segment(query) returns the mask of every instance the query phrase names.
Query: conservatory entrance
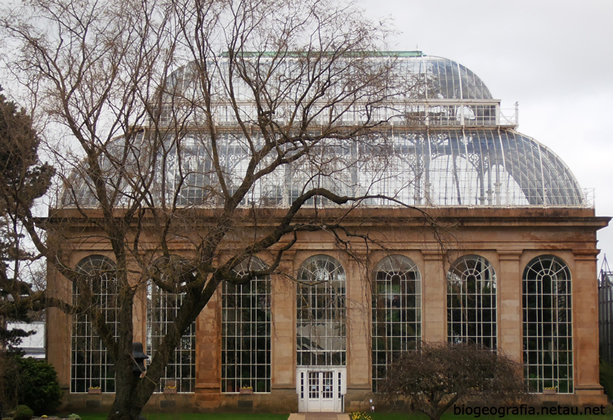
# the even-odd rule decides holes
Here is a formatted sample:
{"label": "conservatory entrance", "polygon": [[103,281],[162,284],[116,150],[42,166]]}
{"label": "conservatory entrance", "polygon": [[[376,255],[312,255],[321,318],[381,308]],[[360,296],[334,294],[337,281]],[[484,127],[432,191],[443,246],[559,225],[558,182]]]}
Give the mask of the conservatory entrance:
{"label": "conservatory entrance", "polygon": [[301,367],[297,369],[297,390],[299,397],[299,412],[343,412],[343,398],[346,391],[346,368],[342,367],[328,368],[320,366],[313,367]]}
{"label": "conservatory entrance", "polygon": [[299,398],[299,412],[342,412],[346,385],[346,313],[345,272],[340,262],[331,256],[319,254],[307,258],[302,264],[298,273],[296,339],[297,337],[297,379],[296,388]]}

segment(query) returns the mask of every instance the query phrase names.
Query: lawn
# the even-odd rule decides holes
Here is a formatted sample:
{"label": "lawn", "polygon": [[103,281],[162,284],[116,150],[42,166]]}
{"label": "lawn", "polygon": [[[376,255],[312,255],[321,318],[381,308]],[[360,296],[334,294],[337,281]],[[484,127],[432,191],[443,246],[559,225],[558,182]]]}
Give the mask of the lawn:
{"label": "lawn", "polygon": [[[237,414],[227,413],[188,413],[156,414],[150,413],[143,416],[148,420],[287,420],[288,414],[263,414],[241,413]],[[507,420],[601,420],[613,419],[613,414],[608,414],[604,415],[522,415],[509,415],[502,417]],[[428,420],[428,416],[402,413],[367,413],[374,420]],[[442,420],[473,420],[478,417],[470,415],[456,415],[450,413],[443,415]],[[106,420],[106,414],[82,414],[82,420]],[[479,420],[489,420],[500,419],[500,416],[479,416]]]}
{"label": "lawn", "polygon": [[[533,415],[506,415],[502,417],[489,415],[487,416],[482,415],[478,417],[471,415],[455,415],[451,413],[448,413],[442,416],[442,420],[474,420],[477,418],[480,420],[498,420],[502,418],[506,420],[609,420],[613,419],[613,414],[599,415],[567,415],[551,414],[547,415],[543,414]],[[371,416],[372,420],[429,420],[426,415],[399,413],[367,413]]]}
{"label": "lawn", "polygon": [[[142,415],[148,420],[287,420],[289,414],[263,414],[241,413],[237,414],[229,413],[173,413],[171,414],[150,413]],[[107,414],[95,413],[97,414],[80,414],[82,419],[83,420],[104,420],[107,418]]]}

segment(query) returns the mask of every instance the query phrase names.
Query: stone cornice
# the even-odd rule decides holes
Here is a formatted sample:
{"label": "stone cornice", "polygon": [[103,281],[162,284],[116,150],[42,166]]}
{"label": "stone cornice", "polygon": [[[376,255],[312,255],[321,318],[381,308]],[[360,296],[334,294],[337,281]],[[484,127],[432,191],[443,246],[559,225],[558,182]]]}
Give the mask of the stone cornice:
{"label": "stone cornice", "polygon": [[519,261],[524,251],[520,250],[499,250],[498,252],[499,260],[502,261]]}
{"label": "stone cornice", "polygon": [[[305,208],[299,211],[293,222],[297,224],[332,224],[341,223],[345,226],[358,227],[384,227],[388,226],[423,227],[441,226],[456,229],[480,227],[511,228],[527,226],[542,227],[571,227],[583,229],[597,230],[606,227],[611,218],[595,216],[594,209],[576,208],[543,208],[521,207],[508,208],[468,207],[438,207],[434,208],[357,208],[348,213],[348,208],[322,209]],[[50,211],[50,217],[38,220],[44,225],[68,225],[71,229],[96,228],[96,222],[103,218],[100,210],[88,210],[85,214],[73,209],[62,209]],[[262,208],[254,212],[250,209],[238,209],[235,214],[236,225],[247,226],[274,227],[286,213],[286,209],[272,208]],[[177,214],[191,220],[195,229],[215,225],[222,210],[211,208],[180,209]],[[146,226],[149,216],[144,216],[143,220]],[[121,211],[116,211],[117,217],[121,217]]]}
{"label": "stone cornice", "polygon": [[573,252],[576,261],[596,261],[600,250],[596,249],[574,249]]}

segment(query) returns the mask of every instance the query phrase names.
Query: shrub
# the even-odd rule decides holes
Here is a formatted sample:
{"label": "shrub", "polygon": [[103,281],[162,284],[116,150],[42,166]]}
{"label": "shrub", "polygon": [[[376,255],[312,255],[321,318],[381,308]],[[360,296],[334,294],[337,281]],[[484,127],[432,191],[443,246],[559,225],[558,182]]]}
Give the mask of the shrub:
{"label": "shrub", "polygon": [[19,367],[14,353],[8,352],[0,352],[0,401],[4,406],[4,408],[8,410],[13,408],[18,404],[17,399],[14,381],[11,381],[10,378],[16,378],[19,374]]}
{"label": "shrub", "polygon": [[26,405],[18,405],[15,410],[15,414],[13,416],[13,420],[31,420],[33,416],[33,410]]}
{"label": "shrub", "polygon": [[68,419],[81,420],[81,417],[77,414],[73,413],[67,416]]}
{"label": "shrub", "polygon": [[602,361],[600,363],[600,384],[603,386],[605,393],[610,400],[613,399],[613,365]]}
{"label": "shrub", "polygon": [[55,412],[61,403],[62,393],[57,376],[53,366],[43,361],[29,358],[25,358],[18,356],[16,359],[18,366],[17,375],[5,375],[5,383],[14,392],[17,404],[27,404],[32,409],[34,414],[38,416]]}
{"label": "shrub", "polygon": [[395,402],[402,396],[414,409],[427,415],[432,420],[439,420],[444,413],[455,404],[470,401],[479,401],[484,404],[512,404],[520,401],[525,402],[529,397],[522,373],[522,366],[500,352],[493,352],[487,348],[468,343],[429,343],[423,342],[418,350],[403,352],[387,370],[387,377],[381,384],[379,391],[390,402]]}

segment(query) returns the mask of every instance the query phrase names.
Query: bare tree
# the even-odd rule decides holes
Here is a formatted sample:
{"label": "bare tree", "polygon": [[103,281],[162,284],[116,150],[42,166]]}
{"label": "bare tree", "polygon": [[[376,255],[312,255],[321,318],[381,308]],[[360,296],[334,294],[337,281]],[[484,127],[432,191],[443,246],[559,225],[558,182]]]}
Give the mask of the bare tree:
{"label": "bare tree", "polygon": [[[33,1],[18,9],[4,11],[3,32],[20,47],[9,55],[9,68],[37,105],[36,113],[48,121],[47,146],[54,151],[62,192],[45,225],[47,237],[40,237],[37,219],[27,210],[20,217],[39,253],[79,291],[74,301],[43,295],[44,302],[72,314],[86,314],[112,357],[116,378],[116,398],[108,419],[135,419],[149,399],[183,333],[197,317],[223,281],[240,284],[277,270],[283,254],[296,242],[300,231],[327,230],[344,245],[353,233],[343,226],[342,218],[363,201],[383,198],[365,185],[358,185],[352,177],[361,168],[383,165],[389,148],[379,127],[394,111],[389,101],[412,90],[412,82],[396,77],[394,59],[375,54],[386,32],[381,25],[370,22],[352,7],[325,0],[112,0],[107,2],[56,0]],[[175,320],[158,347],[144,379],[132,375],[133,314],[136,296],[150,280],[162,290],[183,295]],[[95,269],[88,266],[75,268],[68,259],[70,248],[94,239],[107,245],[115,265]],[[306,204],[316,209],[323,204],[344,206],[338,217],[324,219],[315,211],[311,217],[295,218]],[[118,331],[113,330],[100,295],[103,287],[116,298]],[[268,267],[238,272],[233,267],[262,252],[269,256]],[[182,248],[180,260],[174,255],[179,242]],[[88,227],[78,231],[70,228],[76,223]]]}
{"label": "bare tree", "polygon": [[384,395],[388,402],[403,400],[409,403],[412,409],[423,413],[433,420],[438,420],[452,405],[469,401],[501,406],[526,399],[528,395],[521,365],[504,355],[469,343],[453,344],[442,343],[432,344],[422,343],[420,350],[404,352],[387,370],[387,377],[377,390]]}

